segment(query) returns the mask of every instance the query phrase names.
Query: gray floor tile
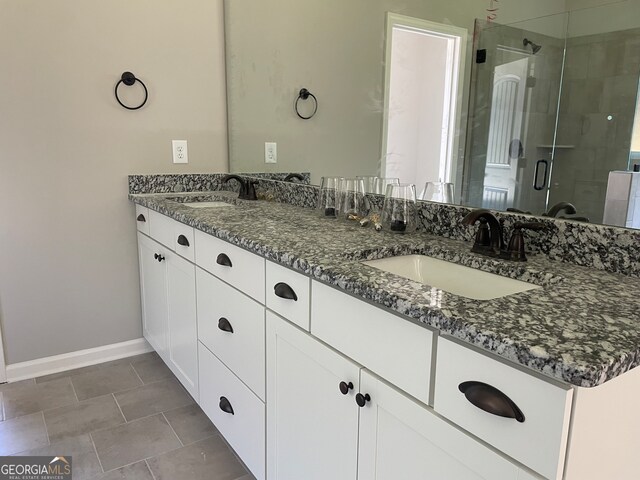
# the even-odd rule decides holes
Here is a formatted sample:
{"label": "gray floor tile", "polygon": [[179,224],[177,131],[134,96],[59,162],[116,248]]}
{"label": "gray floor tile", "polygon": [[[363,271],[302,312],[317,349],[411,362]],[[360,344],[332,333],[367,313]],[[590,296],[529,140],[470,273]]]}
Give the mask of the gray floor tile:
{"label": "gray floor tile", "polygon": [[112,395],[103,396],[95,398],[73,405],[45,411],[44,415],[51,442],[56,442],[66,438],[73,437],[100,429],[111,427],[124,423],[124,419]]}
{"label": "gray floor tile", "polygon": [[113,470],[95,478],[95,480],[154,480],[149,470],[145,461],[142,461],[137,463]]}
{"label": "gray floor tile", "polygon": [[182,387],[176,379],[170,379],[157,382],[115,394],[115,397],[127,421],[129,421],[190,404],[194,401]]}
{"label": "gray floor tile", "polygon": [[167,452],[181,446],[180,442],[169,425],[161,414],[158,414],[112,428],[91,433],[100,460],[104,470],[107,471]]}
{"label": "gray floor tile", "polygon": [[89,435],[85,434],[80,436],[71,438],[42,447],[18,453],[22,456],[72,456],[72,474],[74,480],[87,480],[103,473],[91,439]]}
{"label": "gray floor tile", "polygon": [[149,353],[151,354],[146,354],[132,360],[132,365],[136,372],[144,383],[146,384],[173,377],[173,374],[160,357],[154,352]]}
{"label": "gray floor tile", "polygon": [[187,445],[209,437],[217,433],[217,430],[198,405],[192,404],[187,406],[164,412],[165,417],[176,433],[183,444]]}
{"label": "gray floor tile", "polygon": [[47,433],[42,413],[37,413],[20,417],[4,421],[0,423],[0,455],[11,455],[26,450],[48,445]]}
{"label": "gray floor tile", "polygon": [[217,435],[207,439],[148,460],[148,464],[156,480],[174,480],[178,479],[203,480],[207,479],[226,480],[235,480],[247,474],[247,472],[221,438]]}
{"label": "gray floor tile", "polygon": [[7,419],[13,418],[67,405],[77,403],[77,400],[69,378],[62,378],[64,379],[55,380],[42,384],[28,383],[14,387],[3,392],[4,414]]}
{"label": "gray floor tile", "polygon": [[57,373],[51,374],[36,378],[35,381],[36,383],[41,384],[52,381],[94,371],[95,371],[102,367],[99,365],[93,365],[79,368],[65,371]]}
{"label": "gray floor tile", "polygon": [[102,368],[96,370],[71,377],[72,382],[79,400],[81,401],[90,398],[130,389],[142,384],[138,377],[130,365],[114,365],[114,366]]}
{"label": "gray floor tile", "polygon": [[35,383],[35,379],[29,379],[27,380],[22,380],[22,381],[6,383],[0,384],[0,392],[2,392],[10,390],[14,388],[18,388],[22,386]]}

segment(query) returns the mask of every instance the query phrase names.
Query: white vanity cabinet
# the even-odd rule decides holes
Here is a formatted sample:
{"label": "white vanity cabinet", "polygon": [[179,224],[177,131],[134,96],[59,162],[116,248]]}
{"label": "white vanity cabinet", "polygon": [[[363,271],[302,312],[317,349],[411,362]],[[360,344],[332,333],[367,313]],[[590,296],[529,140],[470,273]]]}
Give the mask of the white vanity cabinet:
{"label": "white vanity cabinet", "polygon": [[358,407],[354,399],[359,390],[359,366],[272,313],[267,312],[267,479],[272,480],[355,480],[357,475]]}
{"label": "white vanity cabinet", "polygon": [[143,325],[143,335],[162,358],[186,389],[194,398],[198,398],[197,334],[195,266],[175,253],[170,248],[138,232],[139,260]]}

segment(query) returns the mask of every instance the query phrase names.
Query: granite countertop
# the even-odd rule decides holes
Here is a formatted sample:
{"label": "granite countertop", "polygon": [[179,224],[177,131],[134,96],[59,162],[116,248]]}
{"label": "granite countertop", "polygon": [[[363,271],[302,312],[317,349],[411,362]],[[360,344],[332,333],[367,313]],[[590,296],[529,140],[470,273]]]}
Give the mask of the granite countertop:
{"label": "granite countertop", "polygon": [[[468,243],[418,233],[403,235],[381,232],[319,217],[315,211],[280,203],[238,200],[233,192],[212,192],[207,194],[164,194],[130,195],[131,200],[264,257],[407,317],[414,321],[440,330],[441,334],[452,336],[552,378],[582,387],[595,387],[640,365],[640,296],[637,291],[640,282],[635,278],[548,260],[541,256],[531,256],[525,264],[492,259],[471,253]],[[414,253],[420,253],[536,284],[544,287],[492,300],[471,300],[364,265],[360,261]],[[236,204],[235,208],[192,208],[180,204],[187,198],[202,200],[221,200]]]}

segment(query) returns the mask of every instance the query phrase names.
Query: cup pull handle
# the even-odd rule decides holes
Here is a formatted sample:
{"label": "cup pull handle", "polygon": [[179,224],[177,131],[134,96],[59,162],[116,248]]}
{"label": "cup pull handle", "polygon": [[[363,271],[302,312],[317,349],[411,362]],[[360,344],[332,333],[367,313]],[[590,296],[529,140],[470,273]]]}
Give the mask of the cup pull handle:
{"label": "cup pull handle", "polygon": [[234,415],[234,411],[232,406],[228,399],[226,397],[222,396],[220,399],[219,404],[219,408],[224,412],[229,414]]}
{"label": "cup pull handle", "polygon": [[490,414],[507,418],[512,418],[521,423],[525,422],[525,416],[517,405],[506,395],[495,387],[481,382],[473,381],[468,381],[460,384],[458,388],[464,394],[468,401],[478,408]]}
{"label": "cup pull handle", "polygon": [[183,235],[179,235],[178,239],[177,240],[178,244],[182,246],[189,247],[190,245],[190,244],[187,238]]}
{"label": "cup pull handle", "polygon": [[220,265],[228,267],[232,267],[232,263],[230,259],[226,254],[222,253],[217,256],[216,263]]}
{"label": "cup pull handle", "polygon": [[139,214],[137,217],[137,221],[140,222],[146,222],[146,219],[144,215],[143,214]]}
{"label": "cup pull handle", "polygon": [[223,331],[230,333],[233,333],[234,331],[232,326],[228,320],[227,318],[221,317],[218,322],[218,328]]}
{"label": "cup pull handle", "polygon": [[274,285],[274,291],[275,295],[281,298],[295,301],[299,300],[294,290],[286,283],[281,282]]}

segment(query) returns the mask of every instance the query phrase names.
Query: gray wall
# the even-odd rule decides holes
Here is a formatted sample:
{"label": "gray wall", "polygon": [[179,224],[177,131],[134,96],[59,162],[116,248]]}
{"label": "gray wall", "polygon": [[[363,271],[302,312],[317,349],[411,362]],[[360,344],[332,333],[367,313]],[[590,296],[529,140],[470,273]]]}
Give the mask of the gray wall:
{"label": "gray wall", "polygon": [[[146,0],[0,0],[0,146],[0,314],[8,364],[138,338],[141,334],[136,238],[132,206],[127,200],[127,173],[221,172],[227,170],[225,87],[222,1],[186,0],[178,2]],[[130,69],[145,81],[151,93],[147,106],[136,112],[128,112],[116,104],[112,89],[122,71]],[[171,139],[188,139],[190,164],[182,167],[171,164]]]}

